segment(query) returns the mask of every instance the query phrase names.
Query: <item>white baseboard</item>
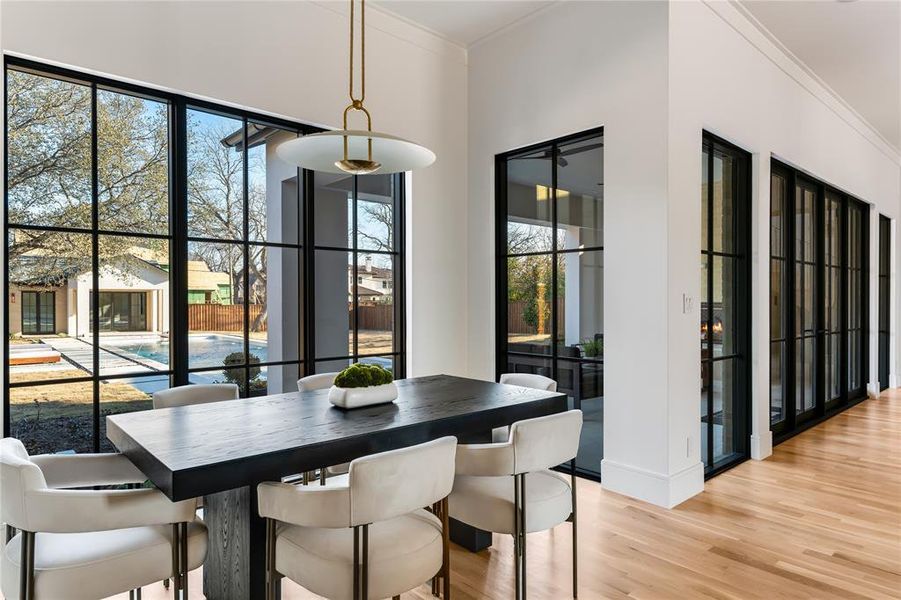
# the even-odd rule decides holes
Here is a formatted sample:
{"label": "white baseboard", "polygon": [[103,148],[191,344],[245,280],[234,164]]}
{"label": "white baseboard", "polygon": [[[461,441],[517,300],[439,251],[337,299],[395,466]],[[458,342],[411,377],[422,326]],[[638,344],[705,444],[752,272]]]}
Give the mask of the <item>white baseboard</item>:
{"label": "white baseboard", "polygon": [[871,382],[867,384],[867,394],[869,398],[873,399],[879,397],[880,393],[880,385],[878,381],[876,382]]}
{"label": "white baseboard", "polygon": [[604,458],[601,464],[603,488],[667,508],[671,508],[704,490],[704,466],[700,461],[672,475],[661,474]]}
{"label": "white baseboard", "polygon": [[760,434],[752,434],[750,440],[751,458],[755,460],[763,460],[772,455],[773,447],[773,436],[770,430]]}

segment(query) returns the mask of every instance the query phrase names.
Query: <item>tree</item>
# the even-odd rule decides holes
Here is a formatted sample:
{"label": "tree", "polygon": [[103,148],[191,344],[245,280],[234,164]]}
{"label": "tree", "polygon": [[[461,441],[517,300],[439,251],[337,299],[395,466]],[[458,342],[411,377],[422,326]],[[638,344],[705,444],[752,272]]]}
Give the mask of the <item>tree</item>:
{"label": "tree", "polygon": [[[8,212],[11,225],[18,223],[89,229],[92,223],[91,92],[87,86],[17,71],[8,70],[8,198]],[[98,219],[101,230],[164,233],[168,231],[168,110],[166,104],[100,89],[97,94],[97,155]],[[73,270],[88,270],[91,265],[91,235],[37,230],[16,230],[8,249],[11,269],[26,272],[30,278],[57,281]],[[132,245],[163,251],[166,243],[154,240],[104,235],[99,240],[99,260],[104,264],[124,255]]]}

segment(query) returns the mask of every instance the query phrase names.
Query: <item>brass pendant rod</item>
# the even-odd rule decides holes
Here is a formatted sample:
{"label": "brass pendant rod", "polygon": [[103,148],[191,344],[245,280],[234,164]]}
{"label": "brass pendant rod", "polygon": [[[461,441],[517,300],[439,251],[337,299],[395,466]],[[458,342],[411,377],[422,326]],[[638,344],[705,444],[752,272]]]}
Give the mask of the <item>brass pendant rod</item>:
{"label": "brass pendant rod", "polygon": [[[347,120],[348,112],[352,110],[362,111],[367,116],[367,131],[372,131],[372,121],[370,113],[363,105],[365,94],[365,0],[360,0],[361,11],[361,94],[359,98],[355,98],[354,93],[354,28],[355,0],[350,0],[350,21],[349,60],[349,96],[352,103],[345,108],[343,115],[343,129],[348,130]],[[343,142],[344,150],[344,160],[348,162],[348,139],[345,134]],[[368,138],[368,160],[372,162],[372,139]]]}

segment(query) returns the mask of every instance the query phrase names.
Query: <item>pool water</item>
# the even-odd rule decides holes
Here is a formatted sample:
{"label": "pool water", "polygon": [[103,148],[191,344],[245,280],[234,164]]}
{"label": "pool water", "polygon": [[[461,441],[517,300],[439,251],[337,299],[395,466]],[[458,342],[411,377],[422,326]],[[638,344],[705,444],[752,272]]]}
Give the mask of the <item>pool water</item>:
{"label": "pool water", "polygon": [[[189,368],[223,366],[223,362],[226,356],[235,352],[243,352],[244,348],[243,341],[238,337],[218,335],[189,335]],[[115,346],[116,351],[128,353],[163,364],[168,365],[170,358],[170,347],[169,340],[159,340],[135,342]],[[251,340],[249,344],[249,353],[263,363],[268,360],[267,346],[263,343]]]}

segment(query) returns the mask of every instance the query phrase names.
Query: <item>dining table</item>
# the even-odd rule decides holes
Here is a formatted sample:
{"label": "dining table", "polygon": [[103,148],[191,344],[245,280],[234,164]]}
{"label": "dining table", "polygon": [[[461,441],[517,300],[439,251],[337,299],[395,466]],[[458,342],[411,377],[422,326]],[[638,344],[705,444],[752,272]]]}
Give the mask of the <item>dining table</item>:
{"label": "dining table", "polygon": [[[461,444],[491,441],[491,429],[526,419],[566,411],[569,405],[565,394],[448,375],[436,375],[396,380],[398,395],[394,402],[347,410],[331,405],[327,390],[295,392],[107,416],[107,438],[172,501],[203,497],[203,518],[209,533],[208,553],[203,567],[204,593],[210,600],[247,600],[265,597],[265,523],[258,513],[256,486],[261,483],[348,462],[363,456],[422,443],[444,436],[455,436]],[[491,544],[491,534],[454,521],[450,528],[451,540],[475,552]]]}

